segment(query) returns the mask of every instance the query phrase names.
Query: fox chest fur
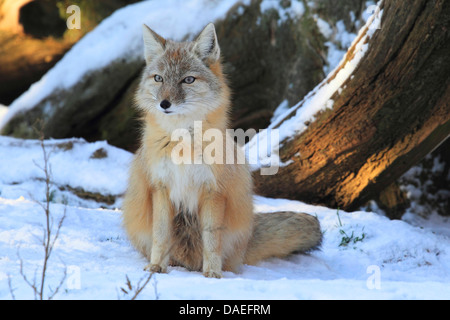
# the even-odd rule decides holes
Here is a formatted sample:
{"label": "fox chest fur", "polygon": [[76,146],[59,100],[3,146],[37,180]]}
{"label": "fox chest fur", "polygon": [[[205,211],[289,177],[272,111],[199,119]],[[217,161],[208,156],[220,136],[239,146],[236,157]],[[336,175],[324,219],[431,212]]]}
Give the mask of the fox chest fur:
{"label": "fox chest fur", "polygon": [[154,185],[160,186],[166,189],[169,195],[171,201],[175,208],[179,210],[182,208],[189,213],[198,213],[199,199],[204,192],[211,192],[217,188],[216,178],[213,173],[211,166],[204,164],[176,164],[171,157],[164,156],[150,165],[151,178]]}

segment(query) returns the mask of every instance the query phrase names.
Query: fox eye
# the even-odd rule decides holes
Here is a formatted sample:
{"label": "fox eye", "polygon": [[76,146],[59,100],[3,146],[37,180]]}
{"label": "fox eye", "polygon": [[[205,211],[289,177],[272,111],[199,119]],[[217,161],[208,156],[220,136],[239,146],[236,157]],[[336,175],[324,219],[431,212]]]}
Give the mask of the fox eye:
{"label": "fox eye", "polygon": [[189,76],[187,77],[182,81],[187,84],[192,84],[195,80],[197,78],[191,77],[193,76]]}
{"label": "fox eye", "polygon": [[158,82],[163,82],[163,78],[159,75],[155,75],[154,78],[155,81]]}

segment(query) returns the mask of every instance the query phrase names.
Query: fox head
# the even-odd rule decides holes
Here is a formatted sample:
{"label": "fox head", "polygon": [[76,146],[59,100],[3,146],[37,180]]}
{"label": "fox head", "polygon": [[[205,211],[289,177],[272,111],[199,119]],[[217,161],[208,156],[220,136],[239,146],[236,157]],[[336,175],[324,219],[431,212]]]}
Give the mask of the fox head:
{"label": "fox head", "polygon": [[144,53],[146,64],[136,98],[139,107],[145,111],[156,115],[159,119],[172,121],[185,119],[196,120],[204,120],[207,114],[212,112],[222,105],[229,95],[221,69],[220,58],[220,50],[214,26],[211,22],[203,30],[193,42],[177,42],[165,39],[145,25],[143,27]]}

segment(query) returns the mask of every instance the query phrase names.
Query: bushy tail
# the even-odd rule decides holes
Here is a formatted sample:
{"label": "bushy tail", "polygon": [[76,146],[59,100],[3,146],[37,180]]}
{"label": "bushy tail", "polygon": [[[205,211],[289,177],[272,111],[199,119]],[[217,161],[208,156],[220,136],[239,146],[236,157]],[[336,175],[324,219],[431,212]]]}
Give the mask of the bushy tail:
{"label": "bushy tail", "polygon": [[280,258],[285,257],[293,253],[310,251],[319,247],[322,240],[322,234],[319,222],[317,218],[306,213],[284,212],[256,214],[253,234],[248,245],[244,263],[253,265],[262,260],[267,258],[276,257]]}

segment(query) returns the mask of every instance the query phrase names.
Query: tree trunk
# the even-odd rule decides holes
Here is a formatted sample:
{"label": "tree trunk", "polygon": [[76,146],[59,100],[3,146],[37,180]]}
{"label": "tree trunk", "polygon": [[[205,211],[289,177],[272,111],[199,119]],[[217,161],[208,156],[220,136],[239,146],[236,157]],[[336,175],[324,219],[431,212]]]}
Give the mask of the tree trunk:
{"label": "tree trunk", "polygon": [[[288,141],[284,141],[280,150],[280,160],[290,164],[281,167],[276,175],[266,176],[255,173],[255,191],[261,195],[288,198],[350,210],[357,209],[371,199],[377,198],[381,191],[396,181],[399,177],[447,138],[450,133],[450,88],[449,84],[450,64],[449,54],[450,50],[450,0],[415,0],[407,1],[385,0],[382,5],[383,13],[381,28],[370,38],[368,50],[352,74],[332,97],[334,104],[332,109],[318,114],[308,128]],[[354,48],[350,48],[346,58],[352,57]]]}

